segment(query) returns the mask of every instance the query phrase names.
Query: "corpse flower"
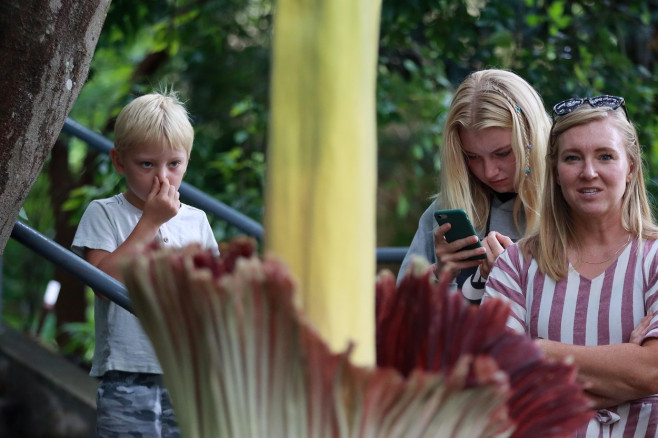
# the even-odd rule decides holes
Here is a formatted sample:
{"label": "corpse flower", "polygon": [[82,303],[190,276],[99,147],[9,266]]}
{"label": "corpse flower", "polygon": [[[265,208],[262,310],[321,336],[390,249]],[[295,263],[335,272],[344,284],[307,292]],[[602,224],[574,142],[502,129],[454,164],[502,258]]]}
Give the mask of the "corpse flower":
{"label": "corpse flower", "polygon": [[374,295],[377,168],[376,82],[381,0],[278,0],[275,7],[265,202],[265,260],[256,257],[252,240],[233,241],[218,260],[194,245],[180,250],[151,248],[127,264],[124,278],[136,312],[157,353],[184,438],[333,438],[494,437],[565,436],[588,419],[585,401],[568,365],[545,363],[532,343],[504,330],[507,309],[500,303],[472,309],[447,290],[447,283],[430,284],[426,266],[418,265],[397,290],[390,273],[380,274],[377,300]]}
{"label": "corpse flower", "polygon": [[397,290],[391,273],[381,273],[377,286],[377,323],[378,367],[355,366],[350,359],[350,349],[335,354],[293,302],[297,286],[282,262],[272,257],[262,260],[255,255],[253,241],[239,238],[223,249],[220,259],[194,245],[178,250],[152,247],[125,266],[124,278],[136,312],[160,359],[182,433],[186,438],[259,437],[311,438],[328,437],[488,437],[565,436],[589,419],[585,401],[569,365],[545,362],[531,340],[504,330],[507,305],[497,300],[478,308],[465,303],[458,295],[448,291],[447,282],[431,284],[428,270],[417,264]]}
{"label": "corpse flower", "polygon": [[[499,372],[505,374],[510,386],[509,397],[506,402],[508,414],[513,425],[512,437],[556,437],[569,436],[593,416],[582,388],[576,381],[576,369],[569,364],[547,360],[529,337],[514,332],[505,326],[511,310],[506,302],[496,299],[487,300],[481,306],[469,305],[460,294],[447,292],[449,278],[447,274],[439,284],[430,281],[431,273],[427,262],[415,259],[410,273],[404,277],[396,289],[394,277],[388,273],[381,274],[377,283],[377,365],[381,367],[393,367],[406,376],[415,371],[422,370],[451,376],[465,358],[486,358],[494,362]],[[466,388],[479,384],[474,367],[465,378]]]}

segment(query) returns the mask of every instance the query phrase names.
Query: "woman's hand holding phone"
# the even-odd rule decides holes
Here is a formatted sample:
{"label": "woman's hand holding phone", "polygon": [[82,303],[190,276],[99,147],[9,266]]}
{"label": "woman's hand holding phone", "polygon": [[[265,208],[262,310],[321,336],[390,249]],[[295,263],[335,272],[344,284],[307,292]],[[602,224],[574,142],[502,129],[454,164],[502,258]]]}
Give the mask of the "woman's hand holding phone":
{"label": "woman's hand holding phone", "polygon": [[448,222],[438,227],[434,230],[434,244],[437,263],[435,269],[435,273],[440,279],[440,275],[443,270],[449,270],[454,278],[458,276],[461,269],[464,269],[477,266],[484,262],[484,259],[476,260],[466,260],[471,257],[484,255],[487,251],[484,246],[473,249],[464,250],[465,247],[478,243],[479,239],[476,234],[449,242],[445,239],[445,234],[451,229],[452,225]]}
{"label": "woman's hand holding phone", "polygon": [[484,239],[480,241],[470,220],[463,209],[436,210],[434,216],[439,226],[434,230],[434,245],[437,262],[435,272],[438,278],[442,270],[450,270],[453,278],[459,275],[461,269],[471,268],[479,265],[481,278],[487,279],[489,274],[496,259],[507,247],[513,243],[509,237],[492,230]]}

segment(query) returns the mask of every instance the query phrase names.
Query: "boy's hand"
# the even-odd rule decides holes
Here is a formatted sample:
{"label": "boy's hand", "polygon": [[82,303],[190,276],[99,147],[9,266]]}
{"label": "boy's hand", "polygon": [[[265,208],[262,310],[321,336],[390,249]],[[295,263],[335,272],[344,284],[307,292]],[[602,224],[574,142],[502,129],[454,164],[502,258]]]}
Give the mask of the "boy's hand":
{"label": "boy's hand", "polygon": [[160,225],[166,222],[177,214],[181,206],[179,199],[179,194],[177,188],[169,183],[166,178],[161,182],[156,175],[151,190],[146,200],[143,211],[143,216],[156,224]]}

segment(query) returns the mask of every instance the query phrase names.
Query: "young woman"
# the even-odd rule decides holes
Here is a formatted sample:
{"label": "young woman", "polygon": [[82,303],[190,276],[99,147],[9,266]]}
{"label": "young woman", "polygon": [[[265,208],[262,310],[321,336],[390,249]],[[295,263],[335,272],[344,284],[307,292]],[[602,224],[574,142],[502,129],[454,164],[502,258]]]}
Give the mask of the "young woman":
{"label": "young woman", "polygon": [[[413,256],[422,256],[434,264],[436,274],[447,268],[451,271],[466,298],[478,303],[484,291],[484,283],[495,260],[506,247],[537,225],[539,216],[539,203],[550,122],[539,94],[523,79],[510,71],[495,69],[473,72],[462,83],[455,94],[448,113],[441,148],[441,177],[440,192],[420,219],[418,229],[400,268],[398,281],[403,277]],[[437,226],[433,213],[440,209],[463,209],[471,219],[478,234],[448,243],[444,237],[451,225]],[[459,251],[465,247],[482,239],[483,248]],[[486,253],[486,260],[468,261],[470,256]]]}

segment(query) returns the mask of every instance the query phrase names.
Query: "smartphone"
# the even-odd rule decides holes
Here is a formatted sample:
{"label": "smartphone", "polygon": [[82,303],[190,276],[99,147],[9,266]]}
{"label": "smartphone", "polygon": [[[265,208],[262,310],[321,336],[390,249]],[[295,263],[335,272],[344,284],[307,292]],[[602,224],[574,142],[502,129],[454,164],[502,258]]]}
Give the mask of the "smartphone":
{"label": "smartphone", "polygon": [[[439,226],[449,222],[452,226],[445,235],[446,240],[450,242],[477,234],[471,222],[466,213],[463,209],[452,209],[448,210],[438,210],[434,212],[434,216]],[[475,249],[483,246],[479,240],[477,243],[465,247],[460,251]],[[486,259],[486,253],[467,258],[466,260],[473,260]]]}

